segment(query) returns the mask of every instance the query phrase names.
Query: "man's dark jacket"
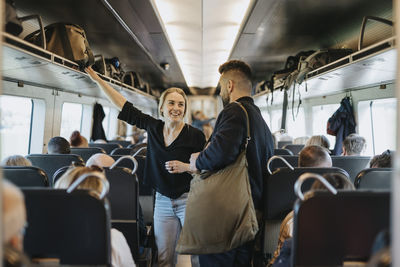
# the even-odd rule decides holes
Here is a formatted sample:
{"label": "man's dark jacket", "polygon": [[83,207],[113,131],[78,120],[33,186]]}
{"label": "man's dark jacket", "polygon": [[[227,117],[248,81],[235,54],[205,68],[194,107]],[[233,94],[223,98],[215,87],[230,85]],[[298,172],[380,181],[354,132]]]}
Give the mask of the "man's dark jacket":
{"label": "man's dark jacket", "polygon": [[[215,127],[211,137],[209,145],[205,150],[201,152],[196,162],[197,169],[202,170],[218,170],[227,166],[236,160],[244,146],[245,139],[247,135],[246,128],[246,116],[243,110],[238,104],[233,102],[228,105],[222,110],[217,119]],[[254,105],[254,100],[250,97],[243,97],[236,100],[244,106],[249,115],[251,140],[249,142],[246,154],[247,161],[253,200],[256,209],[262,210],[263,182],[267,174],[266,164],[268,160],[273,154],[273,141],[271,133],[262,116],[258,107]]]}

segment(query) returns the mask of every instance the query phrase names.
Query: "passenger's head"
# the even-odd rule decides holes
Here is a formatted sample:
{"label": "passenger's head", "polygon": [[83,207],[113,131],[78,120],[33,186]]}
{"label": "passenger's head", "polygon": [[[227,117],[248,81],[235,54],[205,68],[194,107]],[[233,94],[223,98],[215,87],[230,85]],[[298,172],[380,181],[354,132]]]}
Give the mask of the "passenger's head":
{"label": "passenger's head", "polygon": [[182,121],[186,113],[187,107],[187,99],[186,95],[182,89],[173,87],[166,90],[161,94],[158,107],[159,115],[165,119],[173,121]]}
{"label": "passenger's head", "polygon": [[[77,166],[79,167],[72,166],[61,176],[59,180],[55,183],[54,188],[61,189],[65,189],[67,188],[80,177],[83,175],[91,173],[101,176],[101,180],[102,179],[106,180],[103,170],[99,167],[93,165],[89,167]],[[95,192],[95,196],[99,196],[103,189],[103,184],[97,177],[93,176],[94,177],[88,177],[76,188],[81,189],[93,190]]]}
{"label": "passenger's head", "polygon": [[23,249],[23,233],[26,222],[26,214],[24,197],[21,191],[15,186],[9,182],[3,179],[2,187],[3,223],[3,239],[4,243],[20,251],[24,250]]}
{"label": "passenger's head", "polygon": [[299,161],[298,163],[299,167],[318,167],[322,168],[326,167],[327,168],[332,167],[332,161],[330,156],[327,151],[327,149],[320,146],[314,145],[309,145],[311,146],[307,146],[302,149],[299,155]]}
{"label": "passenger's head", "polygon": [[59,136],[51,138],[48,144],[48,153],[51,154],[69,154],[70,152],[70,145],[68,141],[65,138]]}
{"label": "passenger's head", "polygon": [[32,166],[32,165],[31,161],[20,155],[14,155],[4,158],[0,165],[3,166]]}
{"label": "passenger's head", "polygon": [[70,141],[71,147],[88,147],[88,143],[87,139],[83,136],[81,135],[79,131],[73,131],[70,137]]}
{"label": "passenger's head", "polygon": [[98,153],[93,155],[87,160],[86,165],[86,166],[90,166],[95,165],[102,167],[110,167],[115,161],[112,157],[106,154],[102,153]]}
{"label": "passenger's head", "polygon": [[329,149],[330,145],[330,143],[327,137],[323,135],[315,135],[308,139],[305,145],[306,146],[315,145],[323,147],[327,149]]}
{"label": "passenger's head", "polygon": [[382,153],[382,154],[374,156],[371,160],[370,163],[370,168],[391,168],[392,166],[392,158],[393,152],[389,150],[387,150]]}
{"label": "passenger's head", "polygon": [[365,138],[357,134],[351,134],[345,138],[342,145],[343,155],[348,156],[354,155],[356,156],[360,155],[363,150],[364,150],[366,141]]}
{"label": "passenger's head", "polygon": [[222,99],[224,105],[226,105],[233,101],[242,96],[250,96],[252,88],[252,74],[250,66],[246,63],[242,61],[238,60],[231,60],[226,62],[219,67],[219,72],[221,75],[219,82],[221,88],[220,95]]}

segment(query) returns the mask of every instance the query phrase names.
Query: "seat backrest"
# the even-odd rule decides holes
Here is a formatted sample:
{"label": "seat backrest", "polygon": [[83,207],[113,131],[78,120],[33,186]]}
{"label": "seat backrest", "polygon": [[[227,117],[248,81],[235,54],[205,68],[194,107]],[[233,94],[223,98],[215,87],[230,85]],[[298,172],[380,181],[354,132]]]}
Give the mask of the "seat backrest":
{"label": "seat backrest", "polygon": [[111,216],[112,222],[112,226],[123,233],[131,250],[133,257],[137,258],[139,251],[139,188],[136,175],[132,175],[129,169],[118,167],[112,168],[114,169],[105,168],[105,173],[110,185],[110,190],[107,196],[108,200],[109,200],[112,212]]}
{"label": "seat backrest", "polygon": [[130,148],[116,148],[111,151],[110,155],[131,155],[132,153],[132,149]]}
{"label": "seat backrest", "polygon": [[366,261],[370,256],[372,245],[377,234],[382,230],[389,229],[390,216],[390,192],[343,191],[334,196],[328,192],[316,192],[313,197],[309,198],[303,202],[296,202],[294,210],[294,221],[292,255],[292,266],[342,266],[344,261]]}
{"label": "seat backrest", "polygon": [[294,143],[291,141],[278,141],[278,145],[277,146],[278,148],[282,148],[286,145]]}
{"label": "seat backrest", "polygon": [[362,156],[331,156],[332,160],[332,164],[334,167],[338,167],[343,169],[347,171],[349,174],[350,179],[354,184],[354,181],[358,173],[362,170],[366,168],[370,160],[370,157]]}
{"label": "seat backrest", "polygon": [[303,149],[305,145],[301,144],[288,144],[283,147],[283,148],[287,149],[293,152],[294,156],[295,155],[299,154],[302,149]]}
{"label": "seat backrest", "polygon": [[283,148],[277,148],[279,149],[274,149],[274,155],[293,155],[293,152],[287,149]]}
{"label": "seat backrest", "polygon": [[90,147],[86,148],[71,148],[71,154],[73,154],[80,155],[85,162],[93,155],[99,153],[104,153],[106,152],[102,149],[97,147]]}
{"label": "seat backrest", "polygon": [[3,177],[10,181],[19,187],[49,187],[49,181],[47,176],[45,172],[41,169],[37,167],[29,166],[4,166],[3,169]]}
{"label": "seat backrest", "polygon": [[[289,168],[281,168],[268,177],[266,182],[264,184],[265,201],[264,206],[264,214],[266,220],[281,220],[293,209],[293,205],[297,198],[294,192],[294,185],[300,175],[307,172],[319,174],[330,173],[339,173],[348,177],[347,172],[342,169],[333,167],[334,168],[294,168],[294,170],[290,170]],[[310,179],[302,185],[303,191],[309,190],[314,180]]]}
{"label": "seat backrest", "polygon": [[116,143],[121,145],[121,146],[125,148],[129,146],[131,143],[130,141],[120,140],[111,140],[110,143]]}
{"label": "seat backrest", "polygon": [[390,190],[391,186],[391,178],[394,170],[391,168],[369,168],[361,171],[356,177],[354,184],[357,189],[377,189]]}
{"label": "seat backrest", "polygon": [[89,147],[97,147],[102,149],[107,153],[105,154],[110,154],[112,150],[114,150],[116,148],[121,148],[123,147],[119,144],[115,143],[89,143]]}
{"label": "seat backrest", "polygon": [[[32,165],[40,168],[44,170],[48,177],[52,177],[56,171],[62,167],[71,165],[72,161],[79,164],[84,164],[83,159],[79,155],[71,154],[31,154],[26,157],[32,162]],[[53,186],[51,179],[49,180],[50,186]]]}
{"label": "seat backrest", "polygon": [[28,225],[24,239],[24,250],[30,257],[47,258],[59,258],[61,264],[70,265],[104,265],[111,266],[110,213],[109,205],[106,199],[100,200],[92,196],[85,190],[76,190],[69,195],[66,190],[56,189],[40,189],[22,188],[24,194],[27,211],[27,219]]}

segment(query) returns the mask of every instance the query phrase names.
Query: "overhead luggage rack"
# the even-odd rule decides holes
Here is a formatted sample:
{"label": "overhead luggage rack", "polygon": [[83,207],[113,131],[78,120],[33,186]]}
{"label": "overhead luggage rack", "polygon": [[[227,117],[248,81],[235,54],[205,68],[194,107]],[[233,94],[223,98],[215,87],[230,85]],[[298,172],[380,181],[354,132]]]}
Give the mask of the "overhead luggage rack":
{"label": "overhead luggage rack", "polygon": [[[396,61],[397,53],[395,43],[395,36],[394,36],[358,51],[336,61],[321,67],[308,73],[304,82],[300,85],[296,84],[296,88],[299,87],[302,89],[302,99],[333,94],[347,90],[362,88],[369,86],[384,84],[393,83],[396,77]],[[283,98],[279,92],[274,93],[274,104],[282,103]],[[263,92],[253,96],[257,98],[270,92]],[[307,85],[307,92],[304,91]]]}
{"label": "overhead luggage rack", "polygon": [[[14,36],[2,31],[3,41],[3,57],[2,72],[3,80],[9,81],[20,82],[31,85],[89,96],[101,98],[106,98],[101,90],[89,77],[86,73],[80,71],[78,64],[65,58],[59,56]],[[157,103],[155,97],[145,93],[135,88],[103,75],[99,74],[101,78],[109,83],[114,88],[121,91],[130,101],[153,106]]]}

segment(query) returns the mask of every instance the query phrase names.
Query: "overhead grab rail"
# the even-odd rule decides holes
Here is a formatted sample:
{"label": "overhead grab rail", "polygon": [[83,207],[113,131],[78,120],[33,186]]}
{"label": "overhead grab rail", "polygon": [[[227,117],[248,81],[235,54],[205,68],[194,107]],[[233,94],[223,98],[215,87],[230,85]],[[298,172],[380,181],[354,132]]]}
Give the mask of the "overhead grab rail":
{"label": "overhead grab rail", "polygon": [[294,186],[294,189],[295,193],[300,200],[304,201],[304,196],[301,190],[302,184],[303,184],[305,180],[312,179],[316,179],[320,181],[332,194],[336,195],[337,193],[337,191],[325,178],[318,174],[312,173],[304,173],[298,178]]}
{"label": "overhead grab rail", "polygon": [[138,163],[136,159],[135,160],[134,156],[126,155],[121,157],[115,162],[115,163],[110,166],[110,169],[114,169],[122,160],[127,159],[131,160],[133,162],[134,166],[133,170],[132,170],[131,174],[135,174],[136,170],[137,172],[138,167]]}
{"label": "overhead grab rail", "polygon": [[270,169],[270,164],[273,160],[278,159],[279,159],[284,162],[287,166],[288,167],[293,171],[294,169],[294,167],[287,161],[282,157],[280,156],[273,156],[268,160],[267,165],[267,169],[269,173],[269,174],[273,174],[272,173]]}
{"label": "overhead grab rail", "polygon": [[71,193],[72,192],[85,180],[90,177],[93,177],[99,179],[103,185],[102,187],[102,191],[100,194],[99,198],[102,199],[104,198],[109,191],[109,183],[104,174],[97,172],[89,172],[91,173],[87,173],[81,176],[68,187],[67,192],[67,193]]}
{"label": "overhead grab rail", "polygon": [[365,16],[363,19],[361,27],[359,39],[358,46],[358,50],[361,50],[362,48],[363,41],[364,37],[364,35],[366,24],[368,20],[372,20],[380,22],[390,26],[393,26],[393,22],[390,20],[373,16]]}

